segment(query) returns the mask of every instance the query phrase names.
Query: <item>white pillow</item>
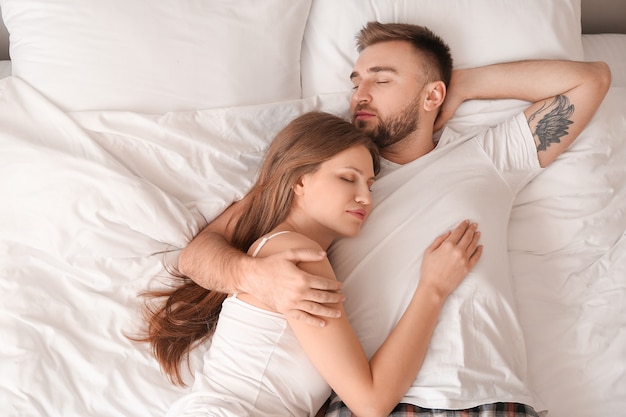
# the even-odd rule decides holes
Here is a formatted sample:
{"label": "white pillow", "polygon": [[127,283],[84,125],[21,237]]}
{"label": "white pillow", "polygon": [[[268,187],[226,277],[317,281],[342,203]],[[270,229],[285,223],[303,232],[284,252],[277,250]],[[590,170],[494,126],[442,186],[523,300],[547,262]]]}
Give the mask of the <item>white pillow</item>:
{"label": "white pillow", "polygon": [[584,34],[582,38],[585,60],[590,61],[604,61],[609,65],[612,75],[612,81],[611,85],[615,87],[626,87],[626,34],[609,33],[603,34]]}
{"label": "white pillow", "polygon": [[561,58],[583,60],[581,35],[580,0],[475,0],[471,1],[447,0],[314,0],[305,32],[302,53],[302,79],[303,97],[350,90],[349,75],[357,55],[355,44],[355,34],[369,21],[413,23],[426,26],[443,38],[451,48],[456,68],[466,68],[522,59]]}
{"label": "white pillow", "polygon": [[11,76],[12,71],[11,68],[11,61],[9,60],[0,60],[0,79],[5,78]]}
{"label": "white pillow", "polygon": [[5,23],[11,36],[10,50],[14,75],[24,80],[66,111],[93,110],[124,110],[148,113],[156,113],[254,104],[300,98],[300,52],[303,32],[311,0],[207,0],[0,0],[0,4]]}

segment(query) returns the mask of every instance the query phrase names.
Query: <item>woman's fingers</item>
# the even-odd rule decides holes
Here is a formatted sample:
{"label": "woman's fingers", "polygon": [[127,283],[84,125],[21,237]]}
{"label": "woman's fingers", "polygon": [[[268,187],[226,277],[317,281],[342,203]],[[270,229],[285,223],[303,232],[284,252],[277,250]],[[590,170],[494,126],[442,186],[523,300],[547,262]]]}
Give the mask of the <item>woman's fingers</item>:
{"label": "woman's fingers", "polygon": [[464,220],[450,233],[448,240],[457,246],[471,254],[476,248],[480,237],[480,232],[477,231],[477,223],[472,223],[468,220]]}
{"label": "woman's fingers", "polygon": [[467,251],[471,245],[475,237],[477,226],[475,223],[473,223],[466,227],[464,234],[458,242],[458,246],[462,249]]}
{"label": "woman's fingers", "polygon": [[464,220],[452,231],[448,238],[448,242],[449,241],[456,245],[460,242],[465,235],[467,231],[470,226],[470,221],[468,220]]}
{"label": "woman's fingers", "polygon": [[466,252],[468,255],[472,255],[478,247],[481,233],[477,229],[477,225],[473,223],[472,227],[468,228],[468,232],[472,233],[466,233],[466,237],[470,240],[466,247]]}
{"label": "woman's fingers", "polygon": [[448,231],[436,238],[431,245],[427,248],[426,253],[430,253],[439,248],[444,241],[450,236],[451,232],[449,231]]}
{"label": "woman's fingers", "polygon": [[484,246],[480,245],[473,251],[469,259],[469,265],[470,269],[477,263],[481,256],[483,251],[483,247]]}

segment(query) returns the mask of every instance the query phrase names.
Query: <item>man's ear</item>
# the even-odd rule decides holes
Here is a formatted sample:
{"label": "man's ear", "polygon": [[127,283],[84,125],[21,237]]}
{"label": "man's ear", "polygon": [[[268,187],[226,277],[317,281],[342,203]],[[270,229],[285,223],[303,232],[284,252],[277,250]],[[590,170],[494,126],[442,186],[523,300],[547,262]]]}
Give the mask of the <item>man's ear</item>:
{"label": "man's ear", "polygon": [[426,91],[424,102],[424,110],[429,111],[433,111],[438,109],[442,104],[445,98],[446,94],[446,87],[444,81],[437,81],[433,82],[427,83],[425,87]]}

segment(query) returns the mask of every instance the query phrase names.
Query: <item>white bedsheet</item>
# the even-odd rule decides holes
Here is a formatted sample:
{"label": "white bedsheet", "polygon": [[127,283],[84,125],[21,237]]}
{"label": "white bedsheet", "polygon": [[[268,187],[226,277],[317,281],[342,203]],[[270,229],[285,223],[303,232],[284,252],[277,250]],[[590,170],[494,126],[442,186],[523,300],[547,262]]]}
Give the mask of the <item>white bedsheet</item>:
{"label": "white bedsheet", "polygon": [[583,416],[623,415],[626,402],[626,115],[625,107],[626,87],[613,87],[589,126],[569,149],[519,194],[510,223],[509,247],[518,295],[519,308],[528,347],[531,382],[554,416]]}
{"label": "white bedsheet", "polygon": [[[162,376],[146,345],[129,342],[123,332],[134,332],[139,321],[139,301],[136,295],[156,276],[166,276],[162,264],[164,251],[180,249],[206,221],[247,192],[268,141],[294,116],[322,105],[315,99],[230,109],[151,116],[120,112],[88,112],[66,115],[21,80],[11,77],[0,81],[0,196],[0,316],[0,416],[160,416],[183,391],[174,387]],[[327,111],[346,106],[345,95],[327,98]]]}
{"label": "white bedsheet", "polygon": [[[258,106],[151,116],[120,112],[63,113],[20,80],[10,77],[0,81],[0,266],[0,416],[160,416],[182,392],[162,376],[146,345],[131,343],[123,334],[137,328],[139,301],[135,295],[156,276],[164,276],[163,252],[180,248],[213,216],[247,191],[268,140],[289,120],[304,111],[318,108],[339,113],[347,103],[345,94]],[[511,220],[510,245],[522,321],[528,340],[531,383],[556,417],[620,415],[626,406],[626,137],[626,87],[613,87],[592,123],[574,146],[521,193]]]}

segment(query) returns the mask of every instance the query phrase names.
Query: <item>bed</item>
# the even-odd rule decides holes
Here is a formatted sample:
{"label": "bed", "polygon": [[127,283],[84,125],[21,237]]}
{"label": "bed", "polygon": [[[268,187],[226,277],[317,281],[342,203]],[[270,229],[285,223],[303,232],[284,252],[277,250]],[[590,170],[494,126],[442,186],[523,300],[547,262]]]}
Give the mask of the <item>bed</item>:
{"label": "bed", "polygon": [[[296,0],[215,0],[207,3],[194,0],[0,0],[5,31],[0,46],[8,51],[0,66],[0,416],[160,416],[187,390],[169,384],[147,347],[126,338],[140,327],[138,291],[167,280],[164,262],[175,262],[178,251],[211,219],[247,192],[269,140],[287,122],[302,112],[318,109],[346,115],[351,63],[355,59],[354,34],[367,20],[402,21],[427,25],[449,42],[458,68],[521,59],[557,58],[606,61],[612,67],[612,86],[597,114],[572,147],[519,194],[509,224],[509,246],[520,317],[526,338],[531,387],[555,417],[623,416],[626,405],[626,58],[626,31],[623,26],[603,32],[602,20],[594,20],[594,30],[583,33],[585,14],[599,13],[590,0],[519,1],[487,0]],[[466,102],[449,123],[456,128],[495,122],[520,110],[524,104],[514,100]],[[606,22],[626,22],[622,1],[604,2]],[[202,347],[191,355],[190,368],[198,365]]]}

